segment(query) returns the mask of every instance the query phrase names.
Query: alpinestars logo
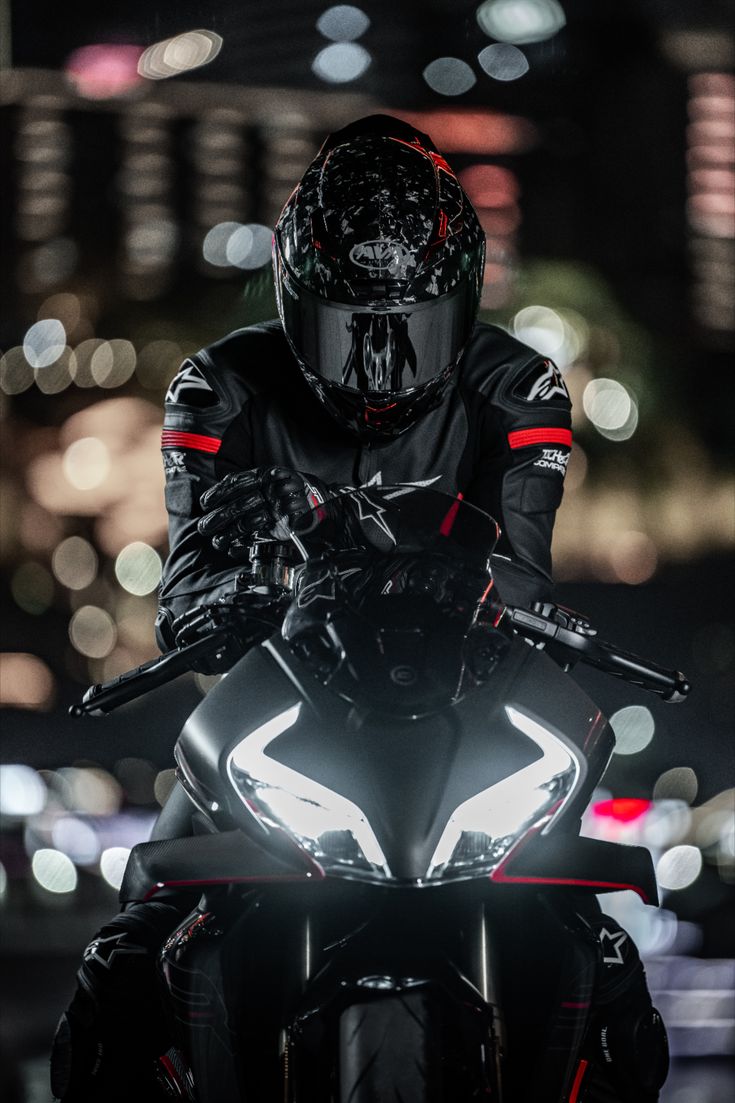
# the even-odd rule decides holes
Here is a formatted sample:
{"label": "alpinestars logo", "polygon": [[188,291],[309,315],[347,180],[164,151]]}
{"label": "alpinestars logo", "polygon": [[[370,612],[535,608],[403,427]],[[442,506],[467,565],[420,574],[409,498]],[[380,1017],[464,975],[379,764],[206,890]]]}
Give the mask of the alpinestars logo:
{"label": "alpinestars logo", "polygon": [[554,363],[550,361],[545,361],[540,372],[533,381],[528,391],[522,396],[528,401],[547,401],[555,397],[569,398],[568,392],[561,373]]}
{"label": "alpinestars logo", "polygon": [[564,476],[569,460],[569,452],[558,449],[550,448],[542,448],[542,455],[534,462],[533,466],[554,470]]}
{"label": "alpinestars logo", "polygon": [[407,265],[411,258],[411,253],[401,242],[384,239],[376,239],[355,244],[350,251],[350,258],[354,264],[375,274],[382,273],[393,276],[397,275]]}
{"label": "alpinestars logo", "polygon": [[200,368],[188,360],[171,383],[165,398],[165,403],[182,404],[196,406],[206,406],[215,404],[217,400],[215,393],[205,378]]}
{"label": "alpinestars logo", "polygon": [[628,937],[625,931],[622,930],[610,932],[605,926],[600,931],[599,937],[603,955],[602,959],[604,963],[609,964],[622,965],[624,962],[622,948]]}

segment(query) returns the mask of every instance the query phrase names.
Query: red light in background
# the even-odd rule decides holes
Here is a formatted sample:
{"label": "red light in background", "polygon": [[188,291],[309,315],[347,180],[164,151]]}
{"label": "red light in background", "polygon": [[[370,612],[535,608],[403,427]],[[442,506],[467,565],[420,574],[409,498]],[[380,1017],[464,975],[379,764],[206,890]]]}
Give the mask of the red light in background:
{"label": "red light in background", "polygon": [[632,822],[644,815],[653,804],[650,800],[635,798],[612,798],[595,803],[592,807],[593,814],[601,818],[610,818],[622,823]]}
{"label": "red light in background", "polygon": [[144,82],[138,71],[138,63],[144,48],[136,45],[109,44],[82,46],[71,54],[64,65],[66,76],[79,94],[91,99],[105,99],[123,95]]}
{"label": "red light in background", "polygon": [[487,111],[445,111],[407,112],[394,109],[391,113],[430,135],[436,146],[446,153],[459,152],[468,152],[476,154],[507,154],[524,152],[533,147],[536,139],[536,127],[526,118]]}

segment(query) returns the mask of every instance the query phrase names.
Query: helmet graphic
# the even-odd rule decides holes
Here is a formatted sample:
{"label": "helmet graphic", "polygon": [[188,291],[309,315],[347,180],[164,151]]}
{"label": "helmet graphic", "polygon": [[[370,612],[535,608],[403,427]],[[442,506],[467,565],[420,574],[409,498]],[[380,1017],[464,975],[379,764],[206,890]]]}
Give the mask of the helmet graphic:
{"label": "helmet graphic", "polygon": [[474,325],[482,286],[485,238],[473,208],[449,165],[427,136],[396,118],[375,114],[330,135],[287,202],[275,227],[274,268],[279,311],[287,339],[307,380],[330,414],[344,427],[364,438],[398,436],[439,403]]}

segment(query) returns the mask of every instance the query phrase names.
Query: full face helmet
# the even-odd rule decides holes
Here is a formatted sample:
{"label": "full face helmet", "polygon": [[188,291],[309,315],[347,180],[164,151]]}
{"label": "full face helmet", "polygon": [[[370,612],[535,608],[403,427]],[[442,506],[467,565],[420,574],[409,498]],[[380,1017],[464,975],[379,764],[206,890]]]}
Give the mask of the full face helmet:
{"label": "full face helmet", "polygon": [[449,165],[427,136],[396,118],[375,114],[351,124],[329,136],[282,210],[274,235],[274,272],[279,311],[285,334],[308,382],[328,411],[342,426],[364,438],[391,438],[399,435],[440,402],[475,323],[482,283],[485,239],[474,209]]}

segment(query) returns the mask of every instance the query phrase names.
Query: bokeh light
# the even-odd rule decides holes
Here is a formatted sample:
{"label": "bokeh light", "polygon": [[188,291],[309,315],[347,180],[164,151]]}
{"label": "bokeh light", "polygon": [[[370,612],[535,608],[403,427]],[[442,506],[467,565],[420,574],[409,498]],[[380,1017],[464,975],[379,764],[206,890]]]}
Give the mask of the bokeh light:
{"label": "bokeh light", "polygon": [[476,82],[476,77],[471,67],[464,60],[449,56],[435,59],[427,65],[423,72],[423,78],[429,87],[436,93],[446,96],[459,96],[470,90]]}
{"label": "bokeh light", "polygon": [[61,584],[72,590],[81,590],[92,584],[96,576],[98,565],[98,556],[92,545],[86,540],[78,536],[71,536],[61,542],[54,551],[52,558],[52,569],[55,576]]}
{"label": "bokeh light", "polygon": [[35,655],[24,653],[2,652],[0,656],[0,702],[3,706],[35,710],[43,710],[50,707],[54,696],[54,679],[47,665]]}
{"label": "bokeh light", "polygon": [[44,319],[33,324],[27,331],[23,340],[23,351],[28,362],[33,368],[44,368],[54,363],[62,354],[66,346],[66,332],[61,321],[57,319]]}
{"label": "bokeh light", "polygon": [[267,264],[271,261],[272,238],[272,231],[269,227],[259,224],[246,224],[238,227],[230,236],[225,247],[225,253],[228,263],[243,270],[254,270]]}
{"label": "bokeh light", "polygon": [[371,62],[371,57],[368,51],[358,43],[349,41],[345,42],[335,42],[319,51],[312,63],[312,69],[316,76],[329,83],[348,83],[361,77],[367,70]]}
{"label": "bokeh light", "polygon": [[493,79],[501,81],[513,81],[525,75],[529,70],[529,63],[522,51],[515,46],[508,43],[494,43],[482,49],[478,55],[478,61],[482,69]]}
{"label": "bokeh light", "polygon": [[40,886],[51,893],[62,894],[73,892],[77,886],[78,878],[77,872],[73,862],[67,855],[58,850],[51,848],[41,848],[33,854],[31,865],[33,876]]}
{"label": "bokeh light", "polygon": [[698,782],[696,772],[690,767],[673,767],[661,774],[654,785],[653,796],[655,800],[671,799],[681,800],[690,805],[694,802],[698,789]]}
{"label": "bokeh light", "polygon": [[0,814],[7,816],[20,818],[39,814],[45,807],[47,796],[47,788],[39,773],[27,764],[0,764]]}
{"label": "bokeh light", "polygon": [[687,888],[696,881],[702,869],[702,855],[699,849],[695,846],[684,844],[673,847],[662,854],[656,865],[656,876],[659,886],[664,889],[673,891]]}
{"label": "bokeh light", "polygon": [[69,810],[95,816],[111,816],[118,812],[122,804],[123,794],[120,785],[109,772],[99,767],[87,766],[83,767],[64,767],[57,772],[59,778],[66,790]]}
{"label": "bokeh light", "polygon": [[632,436],[638,425],[638,405],[626,388],[615,380],[607,378],[596,378],[589,382],[583,391],[583,407],[587,416],[600,434],[612,440],[620,441],[628,439]]}
{"label": "bokeh light", "polygon": [[111,465],[110,454],[107,444],[97,437],[84,437],[72,442],[65,451],[62,461],[62,468],[64,475],[73,488],[84,491],[93,489],[101,485],[110,473]]}
{"label": "bokeh light", "polygon": [[22,393],[32,386],[34,381],[34,371],[29,363],[21,346],[9,348],[0,359],[0,388],[6,394],[12,395]]}
{"label": "bokeh light", "polygon": [[162,561],[155,549],[141,541],[135,541],[122,549],[115,561],[115,574],[121,586],[131,594],[141,596],[153,592],[161,581]]}
{"label": "bokeh light", "polygon": [[78,817],[65,815],[56,819],[51,829],[51,838],[54,848],[65,854],[77,865],[86,866],[97,862],[101,848],[99,839],[93,824]]}
{"label": "bokeh light", "polygon": [[615,754],[622,755],[630,755],[638,753],[646,748],[652,741],[655,730],[655,722],[652,713],[646,706],[636,705],[630,705],[617,710],[609,719],[616,738]]}
{"label": "bokeh light", "polygon": [[489,36],[504,42],[518,44],[541,42],[551,37],[565,26],[566,18],[562,7],[558,0],[483,0],[476,12],[476,19],[481,29]]}
{"label": "bokeh light", "polygon": [[69,637],[75,648],[86,657],[99,659],[106,657],[114,648],[117,636],[115,623],[107,610],[91,605],[84,605],[73,614],[69,624]]}
{"label": "bokeh light", "polygon": [[341,4],[327,8],[319,17],[316,24],[317,30],[325,37],[337,42],[343,42],[352,41],[360,37],[370,27],[370,20],[366,13],[356,6]]}
{"label": "bokeh light", "polygon": [[143,49],[140,45],[115,44],[88,45],[75,50],[66,61],[64,68],[68,80],[79,94],[93,100],[107,99],[128,94],[142,82],[138,72],[138,65]]}
{"label": "bokeh light", "polygon": [[111,388],[122,385],[134,374],[137,359],[135,348],[130,341],[122,339],[114,339],[109,341],[104,341],[95,347],[90,360],[90,370],[95,383],[99,386],[105,388]]}
{"label": "bokeh light", "polygon": [[100,871],[105,881],[114,889],[119,890],[123,880],[125,870],[130,853],[130,848],[115,846],[104,850],[100,858]]}
{"label": "bokeh light", "polygon": [[162,80],[202,66],[214,60],[222,48],[223,40],[221,36],[211,30],[193,30],[154,44],[145,50],[138,61],[137,70],[141,77],[152,80]]}

